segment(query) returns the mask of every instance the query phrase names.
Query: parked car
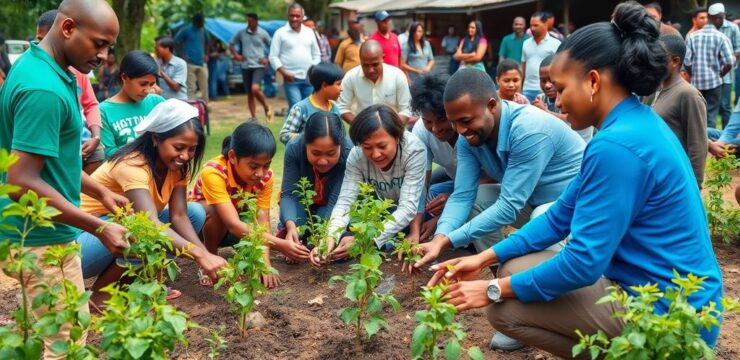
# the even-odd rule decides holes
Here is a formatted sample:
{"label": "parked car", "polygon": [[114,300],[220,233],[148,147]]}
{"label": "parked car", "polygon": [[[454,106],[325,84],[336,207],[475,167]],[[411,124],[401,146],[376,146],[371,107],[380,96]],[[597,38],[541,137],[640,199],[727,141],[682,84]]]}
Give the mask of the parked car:
{"label": "parked car", "polygon": [[10,63],[13,64],[30,46],[30,42],[23,40],[6,40],[5,45]]}

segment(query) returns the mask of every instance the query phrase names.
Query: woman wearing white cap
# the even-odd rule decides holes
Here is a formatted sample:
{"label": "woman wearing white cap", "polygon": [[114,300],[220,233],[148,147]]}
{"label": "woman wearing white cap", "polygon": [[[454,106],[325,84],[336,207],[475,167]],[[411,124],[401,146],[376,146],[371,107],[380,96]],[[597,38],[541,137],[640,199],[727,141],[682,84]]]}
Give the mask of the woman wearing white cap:
{"label": "woman wearing white cap", "polygon": [[[187,186],[194,170],[198,168],[205,148],[205,136],[197,118],[198,114],[196,109],[183,101],[171,99],[156,106],[142,122],[134,128],[138,138],[122,148],[91,175],[93,179],[113,192],[126,196],[132,204],[135,211],[146,211],[156,224],[171,222],[171,227],[165,231],[171,238],[176,249],[188,249],[188,253],[212,280],[216,279],[216,272],[227,263],[224,259],[207,251],[197,236],[205,220],[205,212],[200,204],[186,202]],[[102,287],[119,280],[124,270],[112,255],[94,234],[84,233],[77,239],[81,246],[83,274],[85,278],[98,276],[92,288],[91,306],[96,310],[107,295],[99,291]],[[83,194],[81,200],[81,210],[104,218],[108,212],[98,201]],[[172,291],[169,298],[177,297],[180,292]]]}

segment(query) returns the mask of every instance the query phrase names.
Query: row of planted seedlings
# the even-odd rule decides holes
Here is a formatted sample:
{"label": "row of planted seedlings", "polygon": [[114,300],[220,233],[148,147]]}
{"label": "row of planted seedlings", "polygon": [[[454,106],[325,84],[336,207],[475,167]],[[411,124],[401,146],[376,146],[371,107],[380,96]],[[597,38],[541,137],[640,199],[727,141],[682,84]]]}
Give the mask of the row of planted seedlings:
{"label": "row of planted seedlings", "polygon": [[[133,261],[125,263],[125,275],[132,281],[113,283],[102,290],[112,295],[98,317],[82,310],[90,299],[91,291],[80,291],[64,272],[64,260],[70,256],[79,256],[80,250],[78,244],[68,244],[50,247],[39,261],[46,267],[59,267],[62,279],[49,277],[35,286],[43,290],[31,300],[28,295],[30,274],[43,279],[43,273],[37,265],[38,257],[24,245],[29,233],[37,229],[54,227],[52,219],[61,212],[48,205],[48,200],[29,190],[1,211],[0,218],[19,217],[24,219],[22,228],[5,229],[19,233],[20,243],[0,242],[0,260],[5,274],[20,279],[20,305],[12,315],[13,323],[0,326],[0,359],[40,359],[43,351],[43,339],[57,335],[65,325],[70,335],[68,340],[58,340],[51,345],[51,351],[68,359],[96,359],[103,355],[108,359],[166,359],[177,344],[187,345],[185,332],[192,329],[207,330],[189,320],[188,315],[167,303],[165,281],[175,279],[179,270],[175,261],[168,257],[168,253],[183,254],[173,250],[171,239],[163,233],[167,225],[157,227],[144,212],[132,213],[131,208],[119,209],[112,219],[127,228],[130,245],[124,252],[124,259]],[[19,158],[0,149],[0,179]],[[208,339],[212,346],[209,356],[213,358],[224,345],[217,331]],[[21,190],[17,186],[0,182],[0,198]],[[31,309],[54,309],[32,321]],[[101,338],[98,345],[85,340],[89,334],[97,334]]]}

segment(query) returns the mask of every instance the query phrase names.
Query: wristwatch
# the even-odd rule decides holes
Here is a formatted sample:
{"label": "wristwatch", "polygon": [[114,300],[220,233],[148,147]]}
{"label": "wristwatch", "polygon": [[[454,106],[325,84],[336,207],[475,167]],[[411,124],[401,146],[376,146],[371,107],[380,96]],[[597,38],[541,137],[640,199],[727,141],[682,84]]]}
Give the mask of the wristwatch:
{"label": "wristwatch", "polygon": [[501,288],[499,284],[499,279],[494,279],[489,282],[487,289],[487,295],[489,299],[495,303],[499,303],[503,301]]}

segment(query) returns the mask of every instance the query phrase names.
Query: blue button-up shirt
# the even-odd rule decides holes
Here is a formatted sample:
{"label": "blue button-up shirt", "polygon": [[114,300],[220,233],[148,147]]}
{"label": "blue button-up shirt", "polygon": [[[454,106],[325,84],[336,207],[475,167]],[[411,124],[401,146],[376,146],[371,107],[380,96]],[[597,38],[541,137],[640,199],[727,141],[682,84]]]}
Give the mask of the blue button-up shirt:
{"label": "blue button-up shirt", "polygon": [[[585,143],[565,122],[531,105],[521,105],[502,100],[497,148],[492,150],[487,143],[477,147],[471,146],[462,136],[458,141],[457,152],[458,164],[454,190],[447,202],[439,222],[436,233],[446,235],[455,247],[463,246],[505,225],[512,224],[526,204],[533,207],[556,200],[579,170]],[[466,223],[471,208],[476,198],[481,171],[501,183],[501,193],[496,202],[477,216]]]}
{"label": "blue button-up shirt", "polygon": [[[548,301],[568,292],[595,283],[602,275],[617,282],[629,292],[628,286],[657,283],[662,290],[671,283],[673,268],[684,277],[689,273],[706,278],[702,289],[690,297],[689,302],[698,309],[712,301],[717,302],[722,295],[722,278],[709,236],[707,222],[701,197],[690,163],[677,138],[661,118],[650,108],[639,103],[638,97],[630,96],[618,104],[606,118],[585,151],[582,169],[555,204],[543,215],[532,220],[521,229],[492,247],[501,263],[518,256],[545,249],[570,234],[571,239],[559,254],[535,267],[511,276],[511,287],[521,302]],[[720,328],[713,328],[712,332],[702,333],[703,337],[711,346],[715,343]],[[664,298],[656,304],[656,312],[665,313],[668,303]]]}
{"label": "blue button-up shirt", "polygon": [[[740,53],[740,27],[734,23],[725,19],[722,26],[718,30],[724,34],[730,41],[734,54]],[[732,70],[723,77],[723,84],[732,84]]]}

